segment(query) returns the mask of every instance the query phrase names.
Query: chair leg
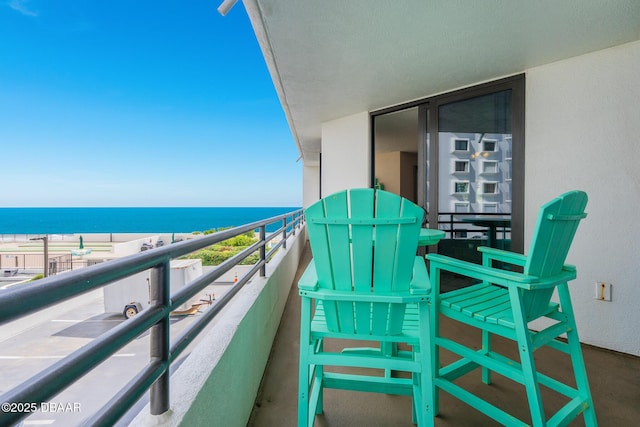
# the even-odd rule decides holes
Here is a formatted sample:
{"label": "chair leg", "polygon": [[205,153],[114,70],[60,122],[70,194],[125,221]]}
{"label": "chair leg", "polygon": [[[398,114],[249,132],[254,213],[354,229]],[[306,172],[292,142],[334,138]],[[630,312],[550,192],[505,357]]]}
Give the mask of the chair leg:
{"label": "chair leg", "polygon": [[[483,353],[486,355],[490,353],[492,349],[491,334],[486,330],[482,330],[482,345]],[[483,383],[487,384],[491,384],[491,371],[487,367],[483,366],[482,369],[482,379]]]}
{"label": "chair leg", "polygon": [[594,408],[582,352],[572,307],[567,283],[558,286],[558,293],[563,313],[567,316],[567,322],[570,329],[567,333],[567,338],[577,389],[585,403],[588,405],[584,412],[584,422],[587,427],[597,426],[597,421]]}
{"label": "chair leg", "polygon": [[430,377],[428,385],[423,385],[423,389],[429,388],[428,398],[431,400],[430,405],[430,418],[432,419],[439,414],[439,390],[434,381],[439,377],[440,369],[440,365],[439,348],[436,341],[440,336],[440,311],[439,307],[440,273],[440,269],[433,268],[431,272],[432,289],[429,313],[427,317],[428,321],[428,325],[427,329],[429,333],[428,350],[426,362],[430,368]]}
{"label": "chair leg", "polygon": [[434,408],[435,399],[434,394],[434,372],[431,363],[433,358],[432,345],[430,339],[431,321],[429,313],[436,310],[429,309],[429,304],[419,304],[420,332],[420,345],[416,357],[420,358],[422,368],[420,374],[420,379],[419,388],[417,391],[419,398],[419,402],[416,402],[417,421],[419,426],[434,427]]}
{"label": "chair leg", "polygon": [[301,307],[301,320],[300,341],[299,376],[298,399],[298,427],[309,426],[309,404],[310,382],[310,375],[309,352],[311,348],[310,341],[310,332],[311,304],[310,300],[303,297]]}
{"label": "chair leg", "polygon": [[545,417],[535,365],[531,336],[527,326],[527,322],[522,307],[522,290],[513,288],[510,291],[510,296],[513,312],[513,318],[524,380],[530,411],[533,427],[545,426]]}
{"label": "chair leg", "polygon": [[[321,385],[319,391],[318,397],[317,397],[315,414],[320,416],[323,412],[323,405],[324,387],[322,382],[324,374],[324,365],[315,365],[315,384]],[[321,339],[317,345],[316,352],[324,352],[324,340]]]}
{"label": "chair leg", "polygon": [[[414,371],[412,374],[413,396],[412,394],[412,423],[421,427],[422,423],[419,417],[419,410],[421,402],[420,385],[420,377]],[[414,352],[418,349],[414,348],[413,350]]]}

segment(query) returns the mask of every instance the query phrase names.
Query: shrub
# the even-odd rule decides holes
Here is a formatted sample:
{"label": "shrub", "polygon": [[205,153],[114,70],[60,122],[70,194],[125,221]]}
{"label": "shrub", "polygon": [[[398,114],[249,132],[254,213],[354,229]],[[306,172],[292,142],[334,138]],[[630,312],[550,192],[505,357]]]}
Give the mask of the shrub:
{"label": "shrub", "polygon": [[[216,266],[227,260],[242,251],[256,242],[255,233],[251,231],[229,239],[214,245],[210,248],[204,249],[189,255],[185,258],[192,259],[201,259],[203,266]],[[259,258],[259,253],[255,252],[239,263],[242,265],[248,265],[255,264]],[[211,234],[206,231],[203,234]],[[222,229],[218,229],[220,232]]]}
{"label": "shrub", "polygon": [[235,237],[234,237],[225,241],[228,245],[237,247],[241,246],[243,247],[247,247],[253,244],[256,240],[255,238],[247,236],[248,235],[240,235]]}

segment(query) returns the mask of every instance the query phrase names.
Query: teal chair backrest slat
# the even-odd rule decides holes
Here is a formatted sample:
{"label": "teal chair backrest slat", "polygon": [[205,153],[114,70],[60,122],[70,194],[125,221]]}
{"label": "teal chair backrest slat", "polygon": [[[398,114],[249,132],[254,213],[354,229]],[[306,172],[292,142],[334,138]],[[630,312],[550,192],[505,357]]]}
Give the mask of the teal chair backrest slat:
{"label": "teal chair backrest slat", "polygon": [[[549,277],[560,273],[564,265],[573,239],[581,219],[587,216],[584,212],[588,199],[586,193],[579,191],[572,191],[562,195],[542,206],[539,213],[528,255],[527,263],[524,268],[525,274],[542,278]],[[543,311],[547,309],[554,289],[544,289],[525,293],[524,308],[529,318],[538,317]]]}
{"label": "teal chair backrest slat", "polygon": [[[421,208],[397,195],[380,190],[366,189],[355,189],[336,193],[320,200],[305,210],[310,240],[320,289],[346,291],[361,295],[386,294],[393,292],[408,292],[423,213]],[[405,305],[399,304],[357,302],[329,302],[323,303],[328,328],[333,331],[362,334],[396,334],[401,332]]]}

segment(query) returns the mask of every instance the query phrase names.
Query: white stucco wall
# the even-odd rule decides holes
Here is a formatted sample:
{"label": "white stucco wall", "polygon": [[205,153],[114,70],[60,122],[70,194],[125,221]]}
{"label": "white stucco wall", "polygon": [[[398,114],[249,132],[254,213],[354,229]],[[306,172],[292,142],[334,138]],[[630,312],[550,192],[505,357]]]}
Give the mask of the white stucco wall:
{"label": "white stucco wall", "polygon": [[322,197],[344,189],[358,187],[370,187],[371,171],[371,147],[369,117],[369,112],[363,112],[322,123]]}
{"label": "white stucco wall", "polygon": [[[589,194],[588,216],[580,225],[568,261],[577,265],[579,278],[570,285],[581,341],[640,356],[640,333],[636,330],[640,324],[640,264],[638,257],[640,248],[640,41],[624,45],[528,70],[526,76],[526,201],[525,236],[530,236],[538,206],[558,194],[571,189],[582,189]],[[613,284],[612,303],[595,300],[595,281],[605,281]]]}
{"label": "white stucco wall", "polygon": [[308,207],[320,198],[320,166],[311,166],[303,165],[303,208]]}

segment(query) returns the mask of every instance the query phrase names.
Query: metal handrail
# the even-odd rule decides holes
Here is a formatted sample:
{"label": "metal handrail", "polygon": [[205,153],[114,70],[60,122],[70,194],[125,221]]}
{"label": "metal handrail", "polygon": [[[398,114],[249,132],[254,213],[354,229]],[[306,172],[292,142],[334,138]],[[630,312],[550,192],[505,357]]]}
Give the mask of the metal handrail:
{"label": "metal handrail", "polygon": [[[116,281],[150,269],[150,307],[98,337],[89,343],[0,396],[0,404],[20,403],[23,407],[48,401],[147,330],[150,330],[150,362],[108,402],[84,424],[94,426],[113,426],[149,389],[151,414],[158,415],[169,410],[169,373],[170,365],[233,297],[257,272],[265,276],[265,265],[279,247],[286,247],[286,240],[304,221],[303,210],[297,210],[289,213],[189,240],[176,243],[115,260],[14,287],[0,294],[0,325],[99,288]],[[170,261],[228,239],[257,229],[259,230],[259,241],[222,263],[215,269],[197,278],[170,296]],[[169,331],[170,313],[256,251],[260,253],[259,261],[208,310],[194,322],[170,346]],[[0,425],[11,425],[28,416],[29,412],[4,412],[0,413]],[[284,238],[266,254],[265,248],[267,243],[280,235]],[[266,227],[279,221],[283,226],[267,236]]]}
{"label": "metal handrail", "polygon": [[[477,213],[455,212],[438,212],[438,229],[445,231],[447,234],[447,239],[456,239],[455,232],[474,232],[479,231],[482,227],[472,225],[469,223],[461,220],[458,218],[467,217],[473,217],[479,215],[487,217],[494,216],[499,216],[510,215],[503,213]],[[503,234],[510,230],[510,227],[500,227],[496,227],[502,230]]]}

